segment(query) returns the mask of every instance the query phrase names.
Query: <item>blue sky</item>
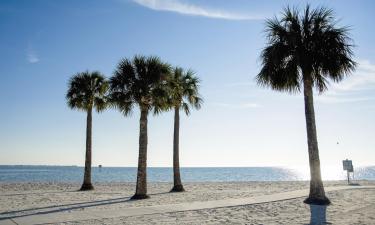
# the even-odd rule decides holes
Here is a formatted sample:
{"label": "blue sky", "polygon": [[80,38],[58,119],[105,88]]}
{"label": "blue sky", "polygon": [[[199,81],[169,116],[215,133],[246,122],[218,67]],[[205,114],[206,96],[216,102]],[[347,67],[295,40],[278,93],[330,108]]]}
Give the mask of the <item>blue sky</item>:
{"label": "blue sky", "polygon": [[[65,96],[68,78],[75,73],[86,70],[99,70],[109,77],[121,57],[131,57],[136,54],[157,55],[174,65],[194,69],[202,81],[201,90],[205,103],[201,111],[193,111],[190,117],[181,117],[181,166],[307,166],[308,160],[303,101],[301,94],[280,93],[257,86],[253,79],[260,68],[259,54],[265,44],[264,19],[277,15],[287,4],[302,7],[306,4],[301,1],[193,0],[134,0],[52,1],[46,0],[24,1],[0,1],[0,80],[0,164],[84,165],[85,113],[70,110],[66,105]],[[333,8],[341,25],[350,25],[352,38],[355,42],[355,58],[359,65],[356,73],[339,84],[331,84],[329,91],[315,98],[316,114],[321,161],[323,166],[340,166],[343,158],[352,158],[354,165],[375,165],[375,44],[375,32],[370,25],[374,20],[375,3],[371,1],[337,1],[313,1],[312,6],[322,5]],[[118,111],[110,110],[93,116],[93,163],[111,166],[136,166],[138,151],[138,130],[139,114],[136,110],[131,117],[125,118]],[[172,154],[173,116],[171,112],[149,118],[149,166],[172,166]]]}

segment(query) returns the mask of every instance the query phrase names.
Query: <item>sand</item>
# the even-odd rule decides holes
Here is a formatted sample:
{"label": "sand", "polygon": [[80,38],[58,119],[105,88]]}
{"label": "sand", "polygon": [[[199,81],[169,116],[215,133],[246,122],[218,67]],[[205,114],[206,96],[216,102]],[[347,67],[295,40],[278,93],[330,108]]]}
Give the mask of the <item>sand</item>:
{"label": "sand", "polygon": [[[172,185],[168,183],[151,183],[148,188],[151,198],[146,200],[136,201],[127,200],[133,193],[135,189],[134,183],[106,183],[94,184],[96,190],[88,192],[78,192],[79,184],[55,183],[24,183],[14,184],[0,183],[0,218],[29,215],[37,213],[51,213],[57,210],[79,211],[114,210],[136,207],[174,204],[179,203],[251,197],[308,188],[308,182],[234,182],[230,183],[188,183],[184,185],[188,192],[180,193],[168,193]],[[169,213],[91,220],[75,221],[62,224],[310,224],[312,209],[316,215],[321,217],[325,215],[326,221],[335,224],[375,224],[375,189],[364,189],[362,190],[345,190],[329,192],[328,195],[333,203],[326,208],[312,208],[308,205],[302,203],[303,198],[251,205]],[[336,186],[345,185],[344,181],[325,182],[325,186]],[[360,181],[360,185],[375,185],[375,182]]]}

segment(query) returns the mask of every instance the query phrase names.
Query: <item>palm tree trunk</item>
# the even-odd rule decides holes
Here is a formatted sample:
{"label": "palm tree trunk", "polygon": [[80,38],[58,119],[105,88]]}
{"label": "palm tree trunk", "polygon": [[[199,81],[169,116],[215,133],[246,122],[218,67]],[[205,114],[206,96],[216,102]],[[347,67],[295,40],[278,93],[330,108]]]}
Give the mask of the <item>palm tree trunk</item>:
{"label": "palm tree trunk", "polygon": [[316,128],[314,108],[313,97],[312,82],[310,76],[304,76],[304,91],[305,113],[306,123],[308,146],[310,173],[311,178],[310,181],[310,189],[309,196],[304,202],[308,204],[312,204],[325,205],[330,204],[329,200],[325,195],[321,174],[319,154]]}
{"label": "palm tree trunk", "polygon": [[179,155],[179,128],[180,126],[179,107],[175,107],[174,126],[174,130],[173,149],[173,162],[174,182],[174,186],[171,191],[172,192],[183,192],[184,190],[181,180],[180,174]]}
{"label": "palm tree trunk", "polygon": [[138,167],[137,177],[136,192],[132,199],[141,199],[150,198],[147,194],[147,146],[148,142],[147,127],[147,123],[148,109],[141,109],[140,124],[139,146],[139,150]]}
{"label": "palm tree trunk", "polygon": [[87,112],[87,119],[86,138],[86,150],[85,163],[84,176],[84,180],[80,190],[84,191],[85,190],[92,190],[93,188],[93,186],[91,182],[91,174],[92,154],[92,109],[89,109]]}

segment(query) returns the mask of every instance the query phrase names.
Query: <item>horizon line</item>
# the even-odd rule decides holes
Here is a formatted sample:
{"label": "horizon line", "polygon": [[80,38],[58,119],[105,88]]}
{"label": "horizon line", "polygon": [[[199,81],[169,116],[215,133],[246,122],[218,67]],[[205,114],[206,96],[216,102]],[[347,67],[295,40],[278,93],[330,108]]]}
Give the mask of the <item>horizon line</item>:
{"label": "horizon line", "polygon": [[[299,164],[301,165],[289,166],[278,165],[270,166],[272,165],[258,166],[182,166],[179,168],[287,168],[300,167],[304,167],[304,166],[308,167],[308,165],[303,165]],[[58,165],[44,164],[46,165],[40,164],[0,164],[0,166],[34,166],[59,167],[80,167],[84,168],[86,166],[82,165]],[[91,167],[94,168],[99,168],[99,165],[102,165],[102,168],[137,168],[137,166],[103,166],[103,164],[99,164]],[[354,168],[363,167],[375,167],[375,164],[364,164],[362,165],[354,166]],[[149,166],[146,168],[173,168],[173,166]],[[335,166],[336,164],[328,164],[330,165],[324,165],[327,166]],[[337,165],[337,166],[341,166],[341,164],[337,164]]]}

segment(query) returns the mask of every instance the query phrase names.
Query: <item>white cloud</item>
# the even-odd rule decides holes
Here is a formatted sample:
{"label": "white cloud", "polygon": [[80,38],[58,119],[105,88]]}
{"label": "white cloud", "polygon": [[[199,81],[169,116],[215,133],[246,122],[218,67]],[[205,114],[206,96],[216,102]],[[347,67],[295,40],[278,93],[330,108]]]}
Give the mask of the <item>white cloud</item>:
{"label": "white cloud", "polygon": [[174,12],[187,15],[198,16],[220,19],[233,20],[256,20],[263,19],[263,17],[256,15],[247,15],[235,13],[228,12],[220,10],[211,9],[187,3],[182,2],[179,0],[133,0],[133,2],[148,8],[159,11],[167,11]]}
{"label": "white cloud", "polygon": [[369,97],[360,97],[342,96],[318,96],[317,99],[317,101],[324,103],[348,103],[361,102],[365,101],[374,100],[375,98]]}
{"label": "white cloud", "polygon": [[356,91],[370,89],[374,89],[375,87],[375,64],[371,64],[370,61],[366,60],[359,60],[358,62],[358,66],[355,72],[341,82],[332,84],[331,86],[332,90],[332,93],[336,93],[344,91]]}
{"label": "white cloud", "polygon": [[27,51],[27,56],[26,54],[27,60],[28,62],[34,64],[34,63],[38,63],[40,60],[38,56],[34,50],[30,47],[29,47]]}
{"label": "white cloud", "polygon": [[367,60],[358,60],[358,66],[355,72],[346,78],[342,81],[338,83],[332,83],[329,88],[329,90],[321,95],[317,96],[317,101],[325,103],[340,103],[357,102],[374,100],[375,96],[368,96],[368,93],[364,92],[370,90],[375,90],[375,64],[373,64]]}

